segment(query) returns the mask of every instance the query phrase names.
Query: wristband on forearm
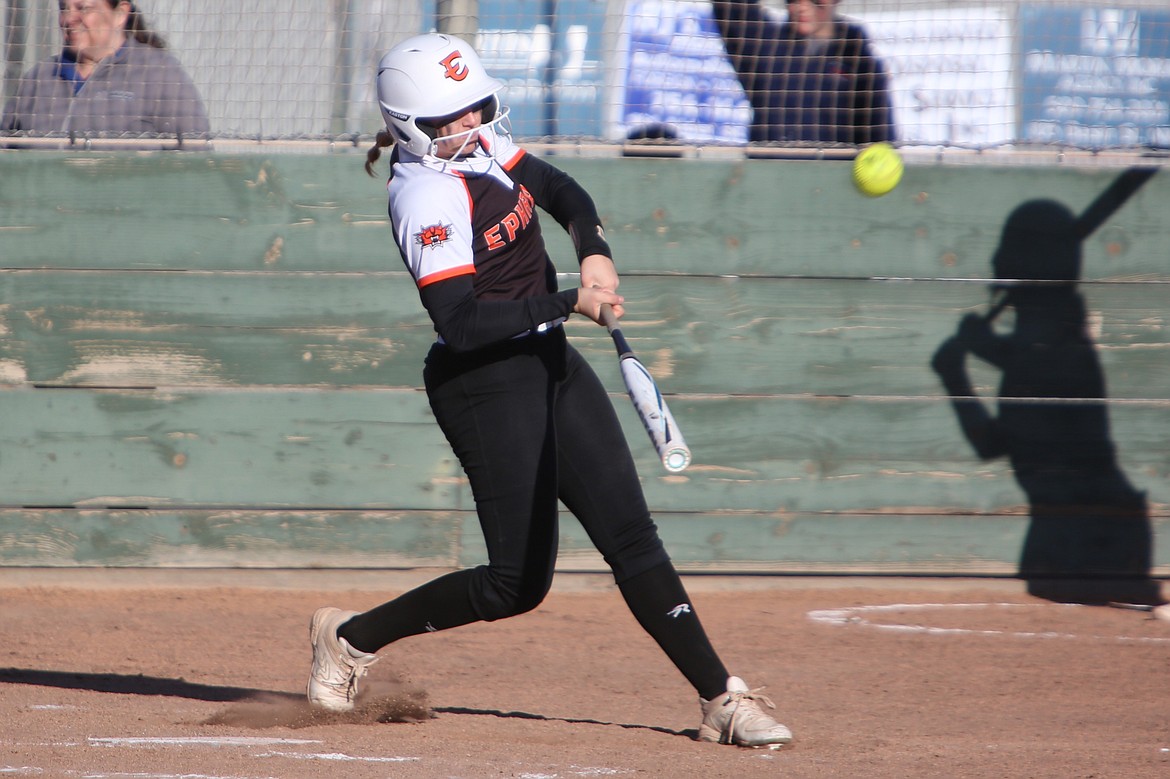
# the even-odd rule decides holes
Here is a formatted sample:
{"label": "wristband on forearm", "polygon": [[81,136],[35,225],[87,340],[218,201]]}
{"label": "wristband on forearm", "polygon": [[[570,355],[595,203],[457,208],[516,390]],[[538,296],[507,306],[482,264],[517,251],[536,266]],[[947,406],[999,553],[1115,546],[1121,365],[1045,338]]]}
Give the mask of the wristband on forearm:
{"label": "wristband on forearm", "polygon": [[577,218],[570,222],[568,231],[576,250],[578,261],[595,254],[603,255],[612,259],[612,252],[605,238],[603,227],[593,218]]}

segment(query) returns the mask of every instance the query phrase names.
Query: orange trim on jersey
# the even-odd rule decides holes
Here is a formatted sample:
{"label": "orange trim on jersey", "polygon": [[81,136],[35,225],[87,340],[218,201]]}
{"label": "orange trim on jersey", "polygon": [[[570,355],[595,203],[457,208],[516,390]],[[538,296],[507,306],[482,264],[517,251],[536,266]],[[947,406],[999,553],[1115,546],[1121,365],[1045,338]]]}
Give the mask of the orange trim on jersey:
{"label": "orange trim on jersey", "polygon": [[517,153],[513,157],[513,158],[503,165],[505,170],[510,171],[520,160],[526,153],[526,150],[522,149],[517,149]]}
{"label": "orange trim on jersey", "polygon": [[473,216],[474,212],[474,203],[466,177],[461,171],[456,170],[452,172],[460,179],[464,186],[468,201],[469,216]]}
{"label": "orange trim on jersey", "polygon": [[[526,152],[524,149],[517,147],[513,157],[507,162],[501,162],[501,165],[506,171],[511,169],[521,158]],[[479,138],[479,143],[482,149],[492,155],[492,148],[490,143],[486,136],[482,135]]]}
{"label": "orange trim on jersey", "polygon": [[438,271],[418,279],[417,285],[420,289],[431,284],[459,276],[472,274],[476,273],[474,264],[469,264]]}

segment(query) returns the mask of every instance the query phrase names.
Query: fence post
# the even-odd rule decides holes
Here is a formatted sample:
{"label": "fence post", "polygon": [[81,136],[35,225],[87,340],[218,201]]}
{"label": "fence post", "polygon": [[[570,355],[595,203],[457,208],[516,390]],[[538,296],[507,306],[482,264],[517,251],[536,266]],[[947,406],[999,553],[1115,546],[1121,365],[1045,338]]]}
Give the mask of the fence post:
{"label": "fence post", "polygon": [[24,68],[25,50],[28,36],[29,15],[26,0],[7,0],[7,28],[5,32],[5,46],[6,52],[3,76],[4,92],[0,97],[5,102],[14,95]]}
{"label": "fence post", "polygon": [[465,39],[474,44],[476,34],[478,30],[478,0],[437,0],[436,13],[436,26],[438,32],[451,34]]}

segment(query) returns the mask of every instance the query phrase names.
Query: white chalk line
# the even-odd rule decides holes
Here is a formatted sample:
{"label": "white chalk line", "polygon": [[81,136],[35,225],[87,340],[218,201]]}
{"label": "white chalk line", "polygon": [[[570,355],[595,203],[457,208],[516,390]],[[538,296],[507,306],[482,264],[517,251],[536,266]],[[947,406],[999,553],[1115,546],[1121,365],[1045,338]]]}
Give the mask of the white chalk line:
{"label": "white chalk line", "polygon": [[[51,747],[71,747],[88,746],[102,748],[176,747],[223,747],[248,748],[282,746],[322,745],[322,740],[263,737],[230,736],[222,737],[197,737],[89,737],[86,742],[44,742],[36,745]],[[337,762],[370,763],[403,763],[420,761],[418,757],[405,757],[357,756],[334,752],[323,753],[268,750],[252,753],[250,757]],[[63,772],[70,776],[78,776],[82,779],[274,779],[271,777],[255,778],[195,773],[104,772],[98,773],[76,770]],[[0,766],[0,776],[45,776],[45,769],[32,766]]]}
{"label": "white chalk line", "polygon": [[250,777],[193,773],[151,773],[139,772],[89,773],[65,772],[70,775],[77,775],[84,779],[276,779],[276,777]]}
{"label": "white chalk line", "polygon": [[286,752],[265,752],[252,755],[258,758],[268,758],[272,757],[299,760],[315,760],[339,762],[393,763],[416,762],[422,760],[417,757],[363,757],[353,756],[341,753],[308,753]]}
{"label": "white chalk line", "polygon": [[573,765],[565,772],[548,774],[544,773],[521,773],[517,775],[519,779],[555,779],[564,775],[585,777],[608,776],[616,776],[633,773],[633,770],[596,767],[583,767]]}
{"label": "white chalk line", "polygon": [[1085,635],[1052,631],[1015,631],[967,628],[947,628],[918,624],[886,623],[872,621],[859,615],[865,613],[877,613],[894,611],[956,609],[962,610],[999,608],[1010,609],[1064,608],[1073,609],[1098,608],[1077,604],[955,603],[925,603],[911,604],[896,604],[872,605],[808,611],[807,615],[812,621],[833,625],[854,625],[889,631],[925,633],[931,635],[967,635],[1008,636],[1020,638],[1097,640],[1142,643],[1170,643],[1170,637]]}
{"label": "white chalk line", "polygon": [[319,740],[261,737],[130,737],[118,738],[90,737],[86,740],[92,746],[218,746],[241,747],[320,744],[324,742]]}
{"label": "white chalk line", "polygon": [[[166,737],[88,738],[89,744],[93,746],[199,746],[222,747],[298,746],[322,744],[321,740],[266,737]],[[278,751],[270,750],[251,754],[257,758],[278,758],[343,762],[397,763],[419,761],[417,757],[363,757],[337,753],[321,753]]]}
{"label": "white chalk line", "polygon": [[[322,744],[321,740],[238,736],[214,737],[89,737],[84,744],[80,742],[44,742],[36,745],[51,747],[78,747],[86,745],[101,748],[129,748],[163,746],[193,747],[231,747],[300,746]],[[333,752],[297,752],[281,750],[266,750],[252,753],[250,757],[347,763],[395,764],[420,762],[422,758],[399,756],[357,756]],[[82,779],[273,779],[269,776],[264,778],[189,773],[105,772],[99,773],[71,770],[64,775],[78,776]],[[631,773],[630,770],[572,765],[566,775],[583,777],[616,776]],[[45,776],[45,769],[33,766],[0,766],[0,776]],[[522,774],[525,779],[550,779],[561,774],[534,774]]]}

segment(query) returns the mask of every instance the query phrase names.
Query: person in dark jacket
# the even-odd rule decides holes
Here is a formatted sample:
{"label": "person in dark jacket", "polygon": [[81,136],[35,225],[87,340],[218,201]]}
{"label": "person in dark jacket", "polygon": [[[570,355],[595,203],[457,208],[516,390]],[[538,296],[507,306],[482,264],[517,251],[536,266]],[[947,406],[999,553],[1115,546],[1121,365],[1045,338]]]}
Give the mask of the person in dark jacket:
{"label": "person in dark jacket", "polygon": [[896,139],[887,75],[862,27],[838,15],[838,0],[788,0],[788,19],[782,23],[768,16],[757,0],[712,0],[713,12],[727,51],[754,111],[749,140],[756,142],[810,141],[861,145]]}
{"label": "person in dark jacket", "polygon": [[136,6],[127,0],[59,0],[59,11],[64,50],[58,55],[31,68],[21,80],[16,95],[8,102],[0,119],[0,130],[31,135],[78,135],[107,137],[206,136],[210,125],[199,92],[176,58],[165,50],[165,41],[147,29]]}

